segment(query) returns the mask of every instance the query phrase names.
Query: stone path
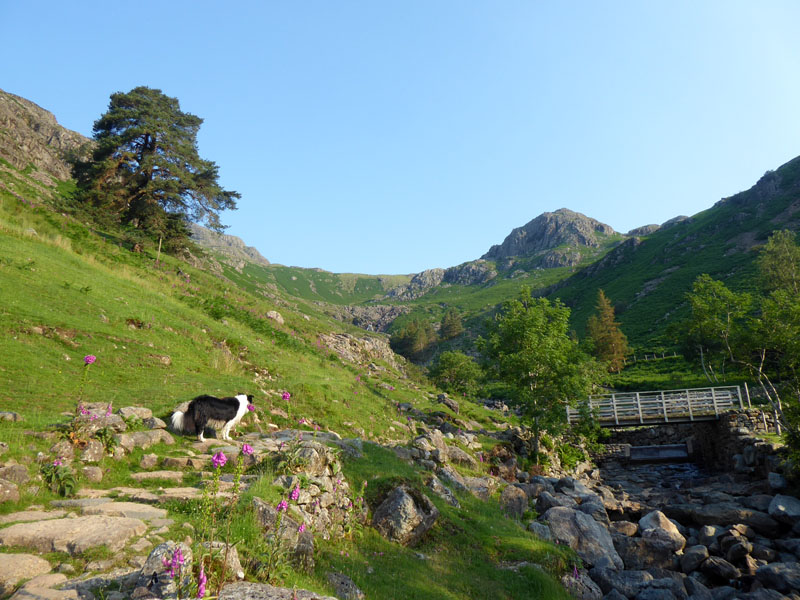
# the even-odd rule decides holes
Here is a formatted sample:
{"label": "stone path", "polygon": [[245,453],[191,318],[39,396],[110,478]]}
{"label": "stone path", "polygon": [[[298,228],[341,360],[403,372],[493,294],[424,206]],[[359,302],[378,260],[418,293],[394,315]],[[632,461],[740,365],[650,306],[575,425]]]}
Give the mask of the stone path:
{"label": "stone path", "polygon": [[140,519],[124,517],[93,515],[27,523],[19,523],[0,530],[0,546],[15,546],[32,549],[42,552],[66,552],[75,555],[103,545],[113,551],[121,550],[130,538],[143,535],[147,530],[147,525]]}

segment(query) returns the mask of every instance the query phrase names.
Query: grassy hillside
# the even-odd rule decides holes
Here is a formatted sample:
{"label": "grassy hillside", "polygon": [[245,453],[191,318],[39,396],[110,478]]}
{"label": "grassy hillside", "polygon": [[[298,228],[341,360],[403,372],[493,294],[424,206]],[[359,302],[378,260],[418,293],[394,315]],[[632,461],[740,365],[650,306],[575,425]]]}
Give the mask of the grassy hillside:
{"label": "grassy hillside", "polygon": [[636,245],[629,243],[620,246],[603,260],[577,273],[550,295],[563,299],[573,310],[573,320],[580,333],[594,307],[597,289],[602,288],[618,309],[618,316],[626,333],[633,342],[643,346],[659,343],[668,324],[686,314],[684,297],[698,275],[705,273],[722,280],[734,289],[743,290],[756,288],[754,260],[759,246],[777,229],[797,230],[800,225],[797,212],[800,201],[800,158],[796,158],[776,170],[765,175],[753,188],[726,199],[682,222],[652,234]]}
{"label": "grassy hillside", "polygon": [[[434,400],[435,389],[409,378],[403,369],[373,358],[360,363],[346,362],[323,345],[320,335],[356,331],[315,310],[315,294],[333,302],[338,290],[366,299],[390,283],[362,276],[338,276],[282,267],[246,267],[241,274],[226,268],[223,278],[162,254],[157,262],[155,248],[145,244],[141,252],[131,252],[128,232],[100,231],[53,207],[60,204],[58,189],[43,190],[27,174],[6,167],[0,178],[0,406],[25,418],[19,423],[0,421],[0,438],[12,447],[4,459],[25,460],[30,452],[48,452],[51,441],[26,434],[54,427],[81,401],[146,406],[165,419],[177,404],[201,393],[225,395],[243,391],[254,393],[262,429],[297,427],[298,418],[312,419],[323,429],[382,443],[409,441],[411,429],[395,408],[405,402],[425,414],[437,411],[456,416]],[[457,510],[432,496],[442,514],[428,538],[414,550],[387,542],[370,529],[341,541],[317,540],[318,566],[314,571],[289,573],[283,583],[331,592],[324,573],[331,568],[350,574],[371,598],[566,598],[566,594],[552,576],[531,567],[514,572],[497,570],[499,562],[534,561],[559,574],[570,564],[571,552],[537,540],[518,522],[503,516],[496,499],[484,502],[461,494],[462,508]],[[343,471],[352,481],[369,480],[371,489],[381,490],[399,480],[420,486],[424,472],[377,445],[366,444],[363,458],[346,460]],[[138,453],[126,461],[111,463],[101,486],[130,485],[127,470],[137,468]],[[493,417],[484,408],[464,402],[459,418],[492,429]],[[244,553],[258,534],[244,514],[234,527]],[[25,492],[20,501],[0,505],[1,513],[48,501],[47,492],[35,497]],[[269,497],[269,472],[252,489]],[[177,526],[193,517],[175,505]],[[303,276],[304,293],[286,294]],[[81,359],[91,353],[98,360],[87,369]],[[279,311],[285,323],[266,317],[269,311]],[[289,404],[280,399],[283,390],[292,393]],[[497,441],[481,437],[487,449]],[[275,287],[266,286],[268,274],[274,278]]]}

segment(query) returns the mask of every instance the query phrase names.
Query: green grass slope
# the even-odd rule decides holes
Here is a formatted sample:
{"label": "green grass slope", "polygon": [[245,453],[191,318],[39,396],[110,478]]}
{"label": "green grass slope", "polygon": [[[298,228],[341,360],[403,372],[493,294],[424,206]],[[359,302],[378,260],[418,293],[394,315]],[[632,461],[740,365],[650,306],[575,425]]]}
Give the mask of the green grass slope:
{"label": "green grass slope", "polygon": [[598,262],[575,274],[551,292],[550,296],[560,298],[573,309],[573,323],[580,334],[590,314],[594,311],[597,289],[601,288],[617,307],[617,315],[624,331],[633,343],[644,348],[665,344],[664,331],[670,323],[686,314],[685,295],[698,275],[705,273],[722,280],[735,289],[744,290],[756,287],[754,260],[759,247],[775,229],[797,229],[800,225],[800,157],[768,173],[752,188],[721,201],[711,208],[640,240],[630,240],[615,249]]}
{"label": "green grass slope", "polygon": [[[254,393],[260,414],[281,428],[296,427],[299,417],[311,419],[324,429],[379,442],[408,442],[410,433],[395,405],[405,401],[423,412],[444,411],[425,381],[414,381],[394,365],[371,358],[361,363],[346,362],[323,346],[321,335],[355,331],[315,310],[313,294],[304,299],[286,293],[293,269],[275,268],[285,283],[269,289],[250,265],[240,273],[228,268],[221,277],[164,254],[156,261],[156,249],[146,244],[141,252],[131,252],[126,232],[97,230],[53,206],[63,206],[57,189],[44,190],[25,173],[6,166],[0,182],[0,407],[23,415],[22,423],[0,422],[0,440],[10,442],[9,458],[22,460],[31,452],[47,452],[52,441],[29,435],[64,421],[63,412],[73,413],[78,401],[146,406],[165,419],[177,404],[199,394]],[[502,515],[496,500],[484,503],[462,494],[463,509],[455,510],[432,497],[443,514],[426,540],[413,551],[385,541],[368,528],[361,535],[341,541],[318,540],[318,568],[310,573],[293,572],[284,582],[330,592],[324,573],[331,568],[350,574],[371,598],[567,598],[552,576],[531,567],[515,572],[497,570],[502,561],[539,562],[557,574],[569,565],[571,553],[537,540],[519,523]],[[367,479],[374,490],[400,479],[419,486],[423,473],[376,445],[366,445],[365,458],[345,461],[345,474],[355,482]],[[138,453],[123,462],[110,464],[102,486],[130,485],[128,469],[137,468]],[[487,410],[464,402],[460,416],[490,429],[494,424]],[[20,502],[2,504],[1,513],[48,501],[47,492],[33,497],[24,493]],[[351,294],[371,295],[378,287],[353,276]],[[245,551],[253,529],[244,518],[234,526]],[[336,279],[325,288],[317,278],[316,289],[335,297]],[[87,369],[82,357],[93,354],[98,360]],[[268,311],[279,311],[285,322],[266,317]],[[279,397],[284,390],[292,394],[289,404]],[[192,515],[179,517],[176,528]]]}

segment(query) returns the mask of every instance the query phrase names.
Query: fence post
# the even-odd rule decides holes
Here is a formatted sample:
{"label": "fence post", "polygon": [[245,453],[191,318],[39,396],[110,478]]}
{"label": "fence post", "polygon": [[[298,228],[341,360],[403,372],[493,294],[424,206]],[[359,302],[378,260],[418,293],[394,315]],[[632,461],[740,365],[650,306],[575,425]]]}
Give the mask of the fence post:
{"label": "fence post", "polygon": [[616,404],[615,394],[612,394],[611,398],[613,411],[615,422],[615,424],[619,425],[619,423]]}
{"label": "fence post", "polygon": [[749,409],[752,408],[751,400],[749,392],[749,390],[747,382],[745,380],[744,385],[745,391],[748,407]]}
{"label": "fence post", "polygon": [[738,398],[739,399],[740,409],[743,409],[743,403],[742,399],[741,390],[740,386],[736,386]]}
{"label": "fence post", "polygon": [[668,417],[665,398],[664,391],[661,391],[660,396],[661,394],[662,408],[665,420],[665,422],[668,422]]}
{"label": "fence post", "polygon": [[566,407],[567,424],[571,424],[570,408],[568,404]]}
{"label": "fence post", "polygon": [[719,415],[717,404],[715,390],[716,389],[712,387],[711,390],[713,407],[714,407],[715,415],[718,419]]}

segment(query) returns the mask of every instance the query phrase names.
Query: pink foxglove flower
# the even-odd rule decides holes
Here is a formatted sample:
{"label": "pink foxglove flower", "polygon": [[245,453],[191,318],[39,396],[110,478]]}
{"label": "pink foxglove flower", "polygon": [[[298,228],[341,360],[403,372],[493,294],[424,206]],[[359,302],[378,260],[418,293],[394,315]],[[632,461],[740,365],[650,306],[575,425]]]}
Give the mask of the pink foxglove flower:
{"label": "pink foxglove flower", "polygon": [[204,565],[201,564],[200,572],[198,578],[198,589],[197,598],[200,599],[204,598],[207,578],[204,572]]}
{"label": "pink foxglove flower", "polygon": [[53,466],[62,466],[63,464],[63,462],[61,458],[60,457],[56,459],[52,462]]}
{"label": "pink foxglove flower", "polygon": [[290,499],[293,501],[297,501],[299,497],[300,492],[300,488],[299,483],[292,491],[290,494]]}
{"label": "pink foxglove flower", "polygon": [[282,398],[283,400],[288,402],[290,399],[291,398],[291,394],[287,391],[285,391],[284,393],[283,391]]}
{"label": "pink foxglove flower", "polygon": [[245,443],[242,447],[242,454],[248,455],[252,455],[253,453],[253,449],[250,445]]}
{"label": "pink foxglove flower", "polygon": [[252,412],[255,411],[255,406],[252,404],[248,404],[247,407],[248,411]]}
{"label": "pink foxglove flower", "polygon": [[86,365],[90,365],[94,363],[96,361],[97,357],[93,355],[86,355],[84,358],[84,364]]}
{"label": "pink foxglove flower", "polygon": [[301,523],[299,527],[298,528],[298,533],[303,533],[306,529],[305,523]]}
{"label": "pink foxglove flower", "polygon": [[287,511],[288,507],[288,502],[284,499],[282,499],[278,504],[275,509],[279,512]]}
{"label": "pink foxglove flower", "polygon": [[227,461],[227,456],[221,451],[212,456],[212,463],[215,468],[220,468],[225,465]]}

